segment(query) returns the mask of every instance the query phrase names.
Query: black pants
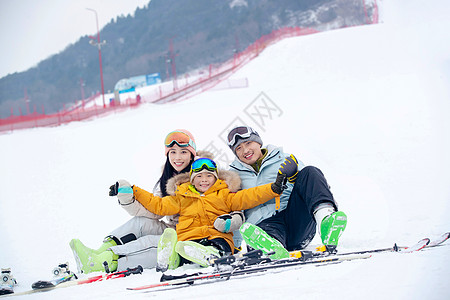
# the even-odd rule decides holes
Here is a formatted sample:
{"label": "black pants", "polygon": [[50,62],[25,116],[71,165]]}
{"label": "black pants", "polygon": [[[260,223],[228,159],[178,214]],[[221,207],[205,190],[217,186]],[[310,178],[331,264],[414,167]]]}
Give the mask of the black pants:
{"label": "black pants", "polygon": [[256,225],[278,240],[290,251],[302,249],[307,246],[314,237],[316,232],[316,223],[313,216],[314,210],[319,203],[327,202],[333,205],[337,211],[337,208],[334,199],[327,182],[322,172],[316,167],[309,166],[302,169],[299,173],[288,202],[286,209],[265,220]]}

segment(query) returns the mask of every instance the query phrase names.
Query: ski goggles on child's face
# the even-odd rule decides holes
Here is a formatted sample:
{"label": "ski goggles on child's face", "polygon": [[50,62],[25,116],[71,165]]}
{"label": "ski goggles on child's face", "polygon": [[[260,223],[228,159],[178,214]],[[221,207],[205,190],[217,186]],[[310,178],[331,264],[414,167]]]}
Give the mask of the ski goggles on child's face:
{"label": "ski goggles on child's face", "polygon": [[201,158],[194,161],[191,166],[191,172],[190,170],[191,175],[193,172],[199,172],[204,169],[206,169],[212,172],[214,172],[217,170],[217,166],[215,162],[213,160],[206,158]]}
{"label": "ski goggles on child's face", "polygon": [[186,133],[179,131],[173,131],[168,134],[165,139],[165,146],[169,148],[176,144],[181,147],[186,147],[190,146],[195,150],[196,150],[196,146],[193,140]]}
{"label": "ski goggles on child's face", "polygon": [[233,129],[228,135],[228,145],[229,147],[233,147],[234,146],[236,142],[238,137],[244,139],[250,137],[251,134],[253,133],[257,134],[251,127],[245,126],[241,126]]}

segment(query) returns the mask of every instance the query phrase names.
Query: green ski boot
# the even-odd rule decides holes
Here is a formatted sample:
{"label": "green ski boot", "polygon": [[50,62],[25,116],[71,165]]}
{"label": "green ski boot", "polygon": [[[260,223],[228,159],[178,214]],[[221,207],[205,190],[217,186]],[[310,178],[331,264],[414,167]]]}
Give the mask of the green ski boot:
{"label": "green ski boot", "polygon": [[110,247],[117,246],[117,244],[112,238],[108,237],[103,241],[103,244],[98,248],[100,249],[95,250],[95,253],[99,254],[109,249]]}
{"label": "green ski boot", "polygon": [[109,271],[113,271],[117,270],[118,262],[118,256],[111,251],[110,250],[97,253],[97,251],[87,247],[78,239],[74,239],[70,241],[70,246],[73,252],[76,263],[77,263],[78,271],[84,273],[89,273],[101,271],[105,272],[105,267],[104,263],[106,263]]}
{"label": "green ski boot", "polygon": [[210,260],[220,258],[221,256],[219,250],[211,246],[205,246],[193,241],[179,241],[176,246],[176,252],[180,255],[188,260],[198,264],[203,267],[207,267],[211,265]]}
{"label": "green ski boot", "polygon": [[177,238],[177,234],[175,230],[171,228],[166,228],[160,238],[158,242],[157,253],[157,262],[156,271],[163,272],[167,271],[169,269],[175,269],[179,266],[180,258],[178,254],[175,250],[175,247],[178,241]]}
{"label": "green ski boot", "polygon": [[324,218],[321,223],[320,228],[321,238],[324,245],[332,245],[337,246],[339,238],[346,227],[347,221],[347,217],[345,213],[341,211],[338,211]]}
{"label": "green ski boot", "polygon": [[266,254],[273,251],[276,253],[270,256],[271,259],[280,259],[289,257],[289,253],[279,241],[272,237],[263,230],[257,226],[249,223],[244,223],[239,230],[245,242],[250,246],[255,249],[260,249]]}

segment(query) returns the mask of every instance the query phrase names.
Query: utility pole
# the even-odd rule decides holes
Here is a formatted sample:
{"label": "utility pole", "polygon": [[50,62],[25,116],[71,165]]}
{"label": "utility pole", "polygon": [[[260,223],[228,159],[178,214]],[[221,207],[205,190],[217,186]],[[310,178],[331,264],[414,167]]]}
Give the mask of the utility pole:
{"label": "utility pole", "polygon": [[[97,47],[98,48],[99,56],[100,76],[101,82],[101,89],[102,93],[103,105],[104,109],[106,107],[104,95],[104,87],[103,74],[102,65],[101,46],[103,45],[107,42],[106,41],[100,42],[100,38],[98,21],[98,17],[97,13],[94,9],[86,8],[86,9],[91,11],[95,13],[97,29],[97,38],[90,36],[88,36],[92,39],[88,42],[92,45]],[[96,39],[97,41],[94,40]]]}
{"label": "utility pole", "polygon": [[29,98],[27,93],[27,89],[25,87],[24,92],[24,100],[26,104],[27,110],[27,115],[31,114],[30,113],[30,109],[29,104],[31,100]]}
{"label": "utility pole", "polygon": [[171,64],[172,73],[173,81],[173,90],[175,91],[178,89],[177,84],[177,77],[176,72],[175,57],[179,55],[177,54],[175,54],[173,48],[173,38],[170,38],[169,55],[169,61]]}
{"label": "utility pole", "polygon": [[81,100],[84,101],[85,97],[84,88],[85,84],[82,78],[80,78],[80,82],[81,96]]}

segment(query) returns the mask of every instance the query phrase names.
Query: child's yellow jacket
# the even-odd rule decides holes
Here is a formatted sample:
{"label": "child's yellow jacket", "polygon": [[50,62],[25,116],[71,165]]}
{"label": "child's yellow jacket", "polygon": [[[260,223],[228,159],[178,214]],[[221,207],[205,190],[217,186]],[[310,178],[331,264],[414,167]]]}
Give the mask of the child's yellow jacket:
{"label": "child's yellow jacket", "polygon": [[177,223],[176,229],[179,241],[194,240],[205,238],[211,239],[218,238],[224,238],[233,250],[234,248],[232,233],[224,233],[217,230],[213,227],[214,222],[218,216],[238,210],[249,209],[254,207],[278,196],[271,188],[271,184],[264,185],[244,190],[237,191],[240,187],[240,180],[238,174],[231,171],[219,170],[219,178],[212,187],[202,195],[195,191],[189,182],[189,175],[186,173],[178,175],[169,180],[167,187],[170,196],[162,197],[158,197],[136,186],[133,186],[133,192],[135,199],[151,212],[160,215],[169,215],[180,214],[178,225]]}

